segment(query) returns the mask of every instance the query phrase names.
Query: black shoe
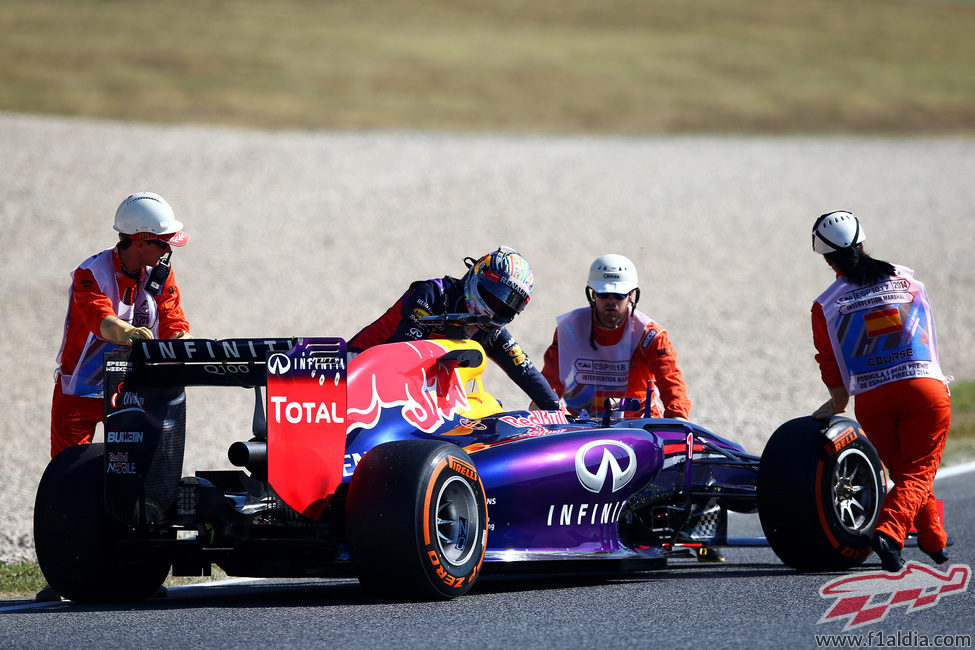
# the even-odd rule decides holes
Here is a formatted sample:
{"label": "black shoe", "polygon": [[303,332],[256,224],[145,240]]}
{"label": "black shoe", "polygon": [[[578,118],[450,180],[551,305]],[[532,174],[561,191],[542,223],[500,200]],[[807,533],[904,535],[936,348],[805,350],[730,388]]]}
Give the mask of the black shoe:
{"label": "black shoe", "polygon": [[905,565],[900,549],[898,549],[893,540],[886,535],[878,532],[874,534],[871,540],[871,547],[880,559],[882,568],[886,571],[891,572],[899,572]]}
{"label": "black shoe", "polygon": [[168,589],[164,586],[160,586],[157,591],[150,597],[154,599],[165,598],[168,596]]}
{"label": "black shoe", "polygon": [[948,561],[949,557],[946,551],[946,548],[943,548],[938,551],[934,552],[930,552],[924,549],[919,546],[923,552],[927,555],[938,565],[943,564]]}
{"label": "black shoe", "polygon": [[48,584],[41,591],[36,594],[35,599],[36,602],[56,602],[62,600],[61,596],[56,593]]}

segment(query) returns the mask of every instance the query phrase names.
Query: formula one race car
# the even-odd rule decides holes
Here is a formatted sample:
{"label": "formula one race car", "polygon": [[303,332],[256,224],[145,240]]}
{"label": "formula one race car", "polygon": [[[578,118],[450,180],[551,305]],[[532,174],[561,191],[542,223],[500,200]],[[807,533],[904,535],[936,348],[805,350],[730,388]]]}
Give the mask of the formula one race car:
{"label": "formula one race car", "polygon": [[[34,513],[35,548],[44,576],[59,594],[76,601],[133,601],[153,595],[171,569],[174,575],[209,575],[213,563],[235,576],[354,576],[372,592],[383,597],[448,598],[466,593],[483,570],[574,571],[591,564],[613,570],[665,565],[667,558],[703,547],[765,544],[764,538],[734,539],[727,536],[727,511],[758,513],[769,545],[783,562],[799,570],[841,570],[860,564],[870,552],[868,540],[887,485],[876,453],[855,421],[837,417],[825,422],[803,417],[786,423],[772,435],[760,459],[744,452],[743,447],[685,420],[623,417],[610,403],[604,413],[570,418],[560,411],[505,411],[480,382],[486,356],[478,344],[469,340],[436,339],[376,346],[346,362],[345,341],[335,338],[147,341],[105,358],[105,442],[68,449],[52,459],[39,484]],[[210,470],[182,478],[186,385],[243,386],[257,392],[253,436],[228,447],[233,469]],[[464,325],[470,315],[442,317],[445,325]]]}

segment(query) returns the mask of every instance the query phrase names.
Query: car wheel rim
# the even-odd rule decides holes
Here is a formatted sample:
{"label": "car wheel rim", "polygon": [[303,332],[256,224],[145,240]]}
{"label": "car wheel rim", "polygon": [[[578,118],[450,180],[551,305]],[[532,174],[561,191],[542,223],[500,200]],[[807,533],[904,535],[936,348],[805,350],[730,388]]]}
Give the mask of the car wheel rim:
{"label": "car wheel rim", "polygon": [[843,452],[836,460],[833,471],[832,490],[834,513],[839,524],[847,531],[853,534],[862,534],[875,523],[879,503],[877,482],[873,465],[863,452],[857,449],[850,449]]}
{"label": "car wheel rim", "polygon": [[476,534],[480,527],[477,499],[470,484],[461,477],[455,476],[445,481],[438,494],[436,512],[437,519],[436,523],[437,541],[442,558],[452,565],[459,566],[468,561],[474,551],[476,544]]}

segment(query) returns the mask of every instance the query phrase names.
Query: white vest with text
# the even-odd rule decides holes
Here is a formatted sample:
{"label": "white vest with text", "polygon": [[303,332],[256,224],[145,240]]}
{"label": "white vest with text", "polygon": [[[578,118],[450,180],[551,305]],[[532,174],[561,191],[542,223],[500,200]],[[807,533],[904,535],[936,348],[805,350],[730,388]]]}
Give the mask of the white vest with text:
{"label": "white vest with text", "polygon": [[[123,304],[119,291],[113,257],[113,249],[108,249],[91,257],[80,265],[78,269],[87,269],[91,271],[101,292],[111,300],[117,315],[120,319],[136,326],[149,328],[155,337],[159,337],[158,307],[153,296],[146,293],[145,286],[148,280],[148,273],[144,273],[130,304]],[[64,394],[96,398],[104,396],[103,355],[126,347],[116,345],[89,333],[74,371],[70,376],[61,372],[60,379]],[[60,366],[68,328],[67,320],[70,316],[70,293],[69,289],[69,309],[65,324],[65,331],[57,361]],[[71,275],[73,280],[76,269]]]}
{"label": "white vest with text", "polygon": [[822,306],[831,343],[846,389],[852,396],[885,384],[904,379],[927,377],[944,380],[939,361],[934,321],[924,285],[913,278],[913,269],[895,265],[895,274],[874,285],[863,287],[854,285],[844,277],[840,277],[815,300]]}
{"label": "white vest with text", "polygon": [[568,406],[574,411],[602,409],[604,398],[625,397],[629,376],[631,359],[639,344],[646,327],[652,320],[647,315],[635,309],[624,326],[626,330],[617,344],[610,346],[597,345],[595,351],[589,343],[593,317],[591,308],[585,307],[558,316],[557,323],[559,361],[559,375],[565,387],[563,398]]}

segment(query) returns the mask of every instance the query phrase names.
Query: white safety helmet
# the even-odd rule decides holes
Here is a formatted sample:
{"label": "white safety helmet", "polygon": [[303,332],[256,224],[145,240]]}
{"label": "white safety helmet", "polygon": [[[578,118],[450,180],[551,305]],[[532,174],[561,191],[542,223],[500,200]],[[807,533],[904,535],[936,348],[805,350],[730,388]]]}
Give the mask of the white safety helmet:
{"label": "white safety helmet", "polygon": [[151,192],[139,192],[131,195],[121,202],[115,214],[114,230],[135,239],[163,241],[173,246],[184,246],[189,240],[189,235],[182,231],[183,224],[176,219],[173,209],[161,196]]}
{"label": "white safety helmet", "polygon": [[854,246],[861,243],[865,240],[865,234],[856,216],[848,211],[834,211],[821,215],[815,222],[812,232],[812,246],[814,251],[821,254],[826,254]]}
{"label": "white safety helmet", "polygon": [[597,293],[610,293],[627,294],[631,291],[638,288],[638,280],[636,268],[632,261],[622,255],[616,254],[607,254],[599,257],[593,262],[590,268],[587,286]]}

